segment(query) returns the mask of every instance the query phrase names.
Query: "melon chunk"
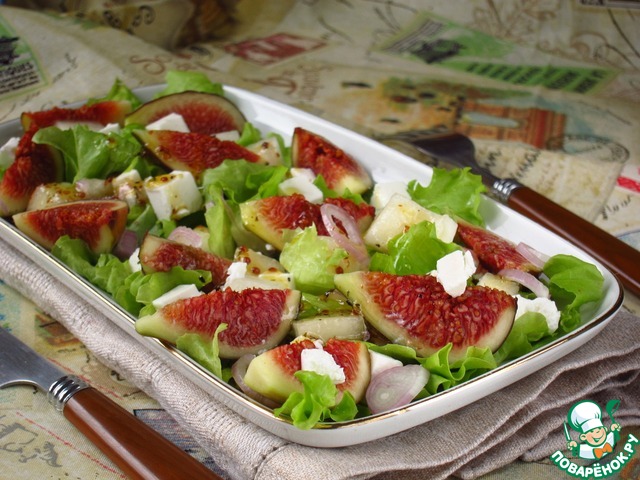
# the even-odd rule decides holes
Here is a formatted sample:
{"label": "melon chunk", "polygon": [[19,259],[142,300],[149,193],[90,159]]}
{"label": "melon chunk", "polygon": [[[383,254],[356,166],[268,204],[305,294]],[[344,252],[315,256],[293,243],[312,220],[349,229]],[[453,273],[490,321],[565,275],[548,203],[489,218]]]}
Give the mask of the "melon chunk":
{"label": "melon chunk", "polygon": [[441,215],[428,210],[404,195],[395,193],[375,218],[365,234],[363,238],[366,245],[376,250],[387,253],[388,249],[388,244],[390,240],[406,231],[413,225],[426,221],[434,223],[438,239],[446,243],[452,242],[455,236],[457,228],[456,222],[447,215]]}

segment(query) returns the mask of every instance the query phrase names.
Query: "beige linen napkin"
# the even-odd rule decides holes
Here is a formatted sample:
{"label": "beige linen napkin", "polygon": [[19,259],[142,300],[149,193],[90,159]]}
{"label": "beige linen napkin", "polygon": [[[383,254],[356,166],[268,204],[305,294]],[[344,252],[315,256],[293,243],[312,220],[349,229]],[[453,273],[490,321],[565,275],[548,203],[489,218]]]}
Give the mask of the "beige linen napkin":
{"label": "beige linen napkin", "polygon": [[60,321],[102,361],[154,398],[183,426],[189,431],[231,478],[252,479],[322,478],[328,479],[393,478],[401,472],[403,478],[445,478],[450,475],[473,478],[510,463],[516,459],[535,460],[548,457],[556,450],[566,448],[562,424],[571,405],[577,401],[589,398],[601,405],[614,398],[622,402],[615,419],[625,428],[640,425],[640,381],[640,336],[637,316],[621,311],[602,332],[583,347],[534,374],[475,403],[438,419],[385,439],[341,449],[319,449],[297,445],[268,433],[235,413],[185,378],[94,309],[64,285],[5,242],[0,239],[0,279],[21,292],[50,315]]}

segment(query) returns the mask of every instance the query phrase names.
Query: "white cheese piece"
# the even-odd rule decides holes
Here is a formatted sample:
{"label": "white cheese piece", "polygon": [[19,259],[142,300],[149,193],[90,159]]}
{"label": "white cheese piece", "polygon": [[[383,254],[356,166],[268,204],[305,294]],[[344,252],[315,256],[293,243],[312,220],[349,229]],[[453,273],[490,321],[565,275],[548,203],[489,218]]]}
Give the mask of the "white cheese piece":
{"label": "white cheese piece", "polygon": [[409,194],[407,191],[407,184],[401,181],[394,181],[392,182],[376,183],[373,190],[370,203],[378,211],[384,208],[395,194],[398,194],[406,198],[410,198]]}
{"label": "white cheese piece", "polygon": [[308,202],[320,204],[324,198],[321,190],[307,179],[303,176],[296,176],[287,179],[280,183],[278,187],[278,190],[281,195],[290,195],[296,193],[303,195]]}
{"label": "white cheese piece", "polygon": [[139,172],[135,169],[128,171],[124,172],[117,176],[113,179],[112,184],[115,189],[126,183],[133,184],[141,181],[141,177]]}
{"label": "white cheese piece", "polygon": [[558,327],[560,318],[560,313],[554,301],[550,299],[542,297],[537,297],[534,299],[527,299],[519,295],[516,295],[517,303],[517,308],[515,318],[516,321],[523,315],[528,312],[533,312],[542,314],[545,318],[548,326],[549,332],[552,333],[556,331]]}
{"label": "white cheese piece", "polygon": [[179,285],[152,301],[152,304],[157,310],[169,304],[177,301],[202,295],[203,293],[199,291],[195,285],[191,284],[182,284],[184,285]]}
{"label": "white cheese piece", "polygon": [[399,366],[403,366],[402,362],[387,355],[382,354],[374,351],[373,350],[369,350],[371,370],[371,378],[380,373],[388,369]]}
{"label": "white cheese piece", "polygon": [[176,113],[171,113],[149,124],[145,128],[148,130],[169,130],[181,132],[185,133],[189,133],[190,131],[183,117]]}
{"label": "white cheese piece", "polygon": [[142,269],[139,257],[140,248],[136,248],[129,258],[128,261],[130,266],[132,270],[132,272],[138,272],[142,270]]}
{"label": "white cheese piece", "polygon": [[239,279],[244,279],[247,273],[247,264],[241,261],[231,263],[227,270],[227,276],[224,284],[222,288],[223,289],[230,287],[233,282]]}
{"label": "white cheese piece", "polygon": [[436,277],[447,293],[455,298],[465,292],[468,278],[476,272],[476,266],[471,252],[458,250],[451,253],[439,259],[436,265]]}
{"label": "white cheese piece", "polygon": [[306,178],[309,182],[313,182],[316,178],[316,174],[314,173],[312,169],[308,168],[292,167],[289,171],[291,177],[301,177]]}
{"label": "white cheese piece", "polygon": [[322,375],[328,375],[331,380],[334,384],[345,383],[346,377],[343,368],[338,365],[330,354],[322,349],[317,348],[313,349],[304,349],[301,353],[301,369],[307,371],[312,371]]}
{"label": "white cheese piece", "polygon": [[19,137],[11,137],[5,144],[0,147],[0,168],[7,168],[14,162],[16,149],[19,143],[20,139]]}
{"label": "white cheese piece", "polygon": [[282,153],[280,149],[280,146],[276,138],[271,137],[247,146],[246,148],[260,156],[263,164],[272,165],[282,165]]}
{"label": "white cheese piece", "polygon": [[106,134],[113,133],[117,133],[121,131],[120,126],[116,123],[109,123],[97,131],[100,133]]}
{"label": "white cheese piece", "polygon": [[173,171],[172,173],[155,177],[150,177],[144,181],[144,189],[155,213],[158,219],[162,220],[167,219],[179,219],[189,214],[197,211],[202,207],[203,199],[199,191],[193,175],[187,171]]}
{"label": "white cheese piece", "polygon": [[237,142],[240,138],[240,133],[236,130],[229,130],[231,131],[219,132],[212,135],[222,141],[232,141]]}

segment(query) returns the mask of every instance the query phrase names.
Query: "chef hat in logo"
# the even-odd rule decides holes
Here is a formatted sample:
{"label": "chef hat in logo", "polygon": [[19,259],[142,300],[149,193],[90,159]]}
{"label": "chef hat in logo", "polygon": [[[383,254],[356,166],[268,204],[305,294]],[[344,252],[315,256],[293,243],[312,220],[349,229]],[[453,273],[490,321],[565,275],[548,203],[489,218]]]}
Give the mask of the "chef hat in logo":
{"label": "chef hat in logo", "polygon": [[602,413],[600,407],[594,402],[586,400],[578,403],[573,406],[569,413],[569,422],[574,430],[586,433],[595,428],[599,428],[604,426],[601,420]]}

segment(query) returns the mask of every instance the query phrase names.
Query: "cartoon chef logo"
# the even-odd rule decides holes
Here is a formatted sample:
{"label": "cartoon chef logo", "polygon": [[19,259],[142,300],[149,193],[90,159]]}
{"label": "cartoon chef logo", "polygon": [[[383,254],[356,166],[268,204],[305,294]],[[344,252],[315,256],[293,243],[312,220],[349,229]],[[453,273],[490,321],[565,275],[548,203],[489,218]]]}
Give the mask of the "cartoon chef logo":
{"label": "cartoon chef logo", "polygon": [[[616,423],[613,414],[618,410],[619,400],[610,400],[606,406],[606,410],[612,422],[609,429],[602,423],[602,410],[594,401],[585,400],[574,404],[568,413],[564,428],[568,448],[574,456],[584,459],[598,460],[608,454],[612,453],[617,442],[620,438],[620,424]],[[580,444],[571,438],[567,424],[574,430],[579,433]]]}

